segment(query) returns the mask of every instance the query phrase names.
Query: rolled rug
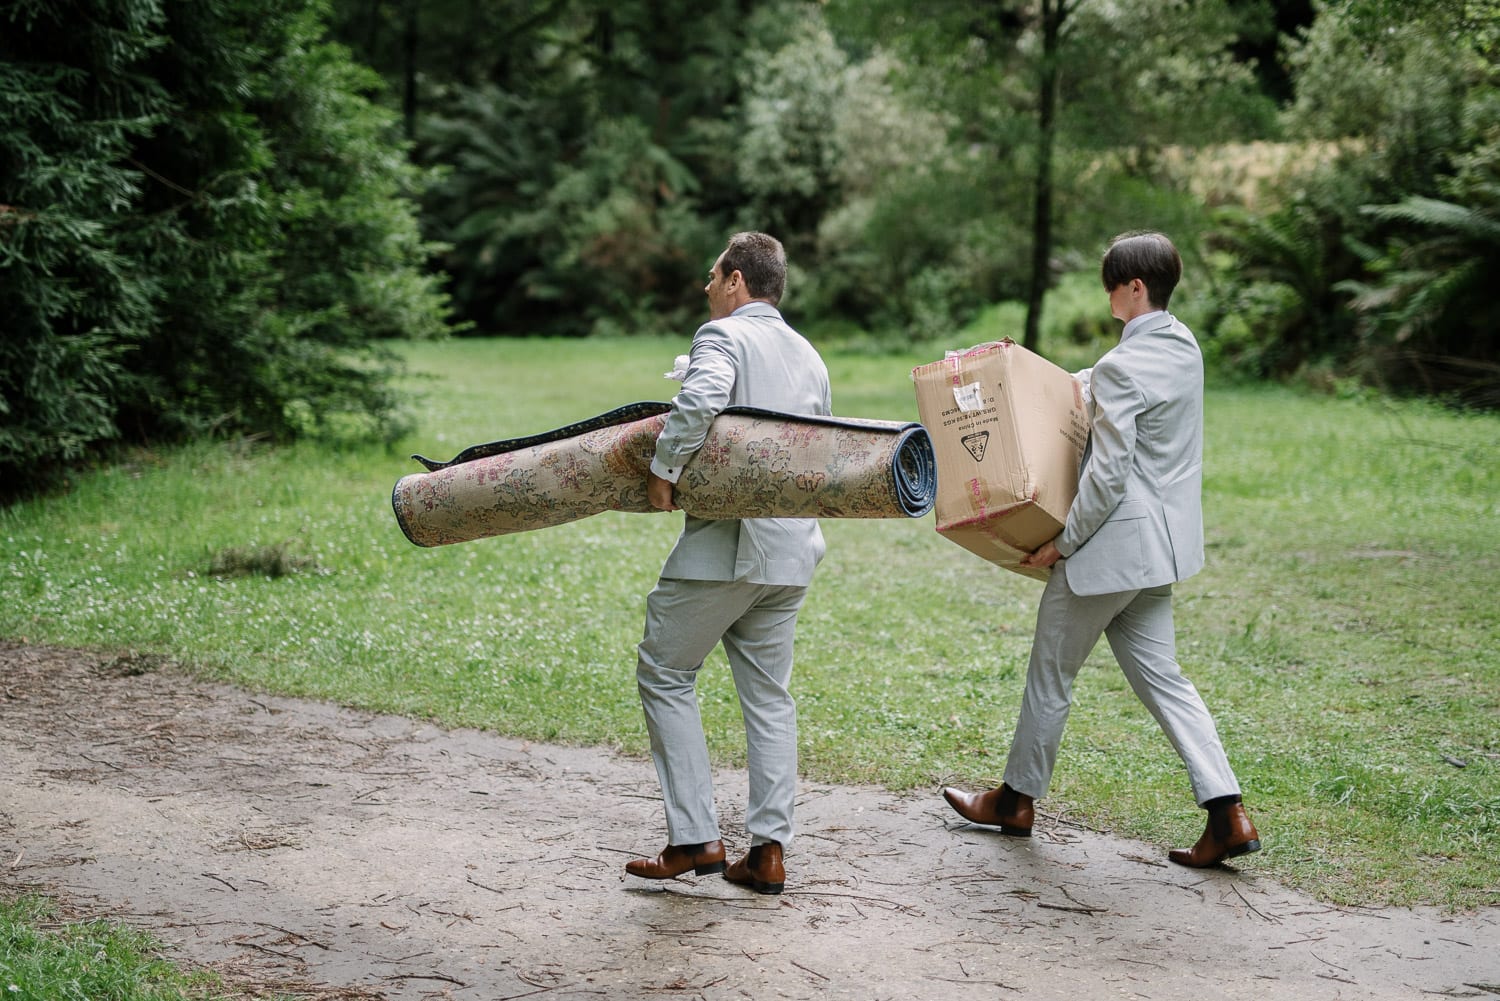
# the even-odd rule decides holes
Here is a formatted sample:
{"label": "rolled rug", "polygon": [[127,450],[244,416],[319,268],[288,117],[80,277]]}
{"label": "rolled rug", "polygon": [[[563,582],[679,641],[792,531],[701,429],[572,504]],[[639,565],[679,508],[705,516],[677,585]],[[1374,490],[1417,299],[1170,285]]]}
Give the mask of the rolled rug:
{"label": "rolled rug", "polygon": [[[936,464],[929,436],[919,423],[798,415],[738,407],[726,409],[714,421],[705,442],[685,468],[674,492],[678,506],[701,518],[804,517],[863,518],[921,517],[931,510],[936,494]],[[416,545],[430,547],[559,525],[610,510],[645,513],[654,511],[646,498],[646,477],[669,404],[644,401],[545,433],[474,446],[445,463],[414,455],[429,471],[404,476],[393,489],[392,505],[403,532]]]}

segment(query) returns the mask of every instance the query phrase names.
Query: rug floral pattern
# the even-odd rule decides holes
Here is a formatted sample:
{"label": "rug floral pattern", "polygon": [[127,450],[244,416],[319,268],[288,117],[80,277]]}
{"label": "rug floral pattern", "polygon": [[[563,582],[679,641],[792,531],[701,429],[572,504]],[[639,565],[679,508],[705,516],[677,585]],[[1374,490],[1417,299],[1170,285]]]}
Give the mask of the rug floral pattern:
{"label": "rug floral pattern", "polygon": [[[685,512],[703,518],[799,517],[858,518],[920,517],[930,510],[936,494],[935,460],[926,430],[916,423],[791,415],[733,407],[717,417],[701,449],[685,467],[676,489],[676,502]],[[416,456],[430,471],[404,476],[393,489],[392,503],[399,524],[411,542],[421,546],[437,546],[560,525],[607,511],[653,513],[646,497],[646,477],[668,407],[664,404],[635,404],[553,432],[475,446],[445,464]]]}

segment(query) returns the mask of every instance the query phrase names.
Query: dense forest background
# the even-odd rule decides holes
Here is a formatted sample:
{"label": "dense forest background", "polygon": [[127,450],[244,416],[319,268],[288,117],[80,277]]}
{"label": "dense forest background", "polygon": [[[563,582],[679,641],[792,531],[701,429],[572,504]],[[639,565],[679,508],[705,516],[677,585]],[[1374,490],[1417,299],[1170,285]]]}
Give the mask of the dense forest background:
{"label": "dense forest background", "polygon": [[1500,406],[1500,303],[1487,286],[1500,269],[1500,0],[588,0],[0,0],[0,290],[9,308],[0,351],[0,498],[34,490],[113,443],[174,441],[209,434],[392,440],[404,430],[390,341],[464,334],[596,336],[690,331],[702,317],[702,277],[729,231],[758,227],[784,239],[794,267],[787,309],[820,338],[898,345],[943,339],[995,302],[1023,302],[1028,347],[1107,332],[1110,319],[1048,323],[1048,293],[1074,280],[1092,283],[1103,242],[1126,228],[1167,230],[1187,256],[1197,331],[1220,374],[1427,393],[1458,405]]}

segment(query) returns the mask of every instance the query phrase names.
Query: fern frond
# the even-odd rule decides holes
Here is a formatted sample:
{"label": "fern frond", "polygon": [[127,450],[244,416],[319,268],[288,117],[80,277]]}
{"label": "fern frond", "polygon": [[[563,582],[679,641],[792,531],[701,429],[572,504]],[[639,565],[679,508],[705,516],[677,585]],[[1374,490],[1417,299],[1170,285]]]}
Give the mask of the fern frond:
{"label": "fern frond", "polygon": [[1413,223],[1418,225],[1443,229],[1472,238],[1500,245],[1500,222],[1481,211],[1458,204],[1420,196],[1412,196],[1397,204],[1364,206],[1361,211],[1376,218]]}

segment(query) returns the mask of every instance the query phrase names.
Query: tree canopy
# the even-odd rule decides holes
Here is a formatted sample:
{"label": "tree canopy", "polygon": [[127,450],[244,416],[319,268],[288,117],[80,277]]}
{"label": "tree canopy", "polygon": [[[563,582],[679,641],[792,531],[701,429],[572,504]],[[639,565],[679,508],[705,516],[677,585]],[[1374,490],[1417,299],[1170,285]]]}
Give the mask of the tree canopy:
{"label": "tree canopy", "polygon": [[395,434],[402,419],[378,338],[435,336],[449,329],[447,298],[425,264],[435,248],[422,239],[414,202],[425,177],[405,156],[391,113],[369,99],[380,79],[326,40],[322,6],[299,0],[17,0],[0,9],[0,81],[9,97],[0,108],[0,257],[10,323],[0,356],[0,492],[31,489],[102,441],[174,440],[212,430],[273,436]]}
{"label": "tree canopy", "polygon": [[1192,260],[1200,330],[1217,365],[1251,376],[1357,379],[1487,404],[1498,402],[1493,318],[1481,285],[1495,254],[1500,3],[1495,0],[706,0],[498,0],[9,0],[0,9],[0,281],[11,306],[10,333],[0,345],[0,492],[23,490],[108,441],[168,441],[205,433],[392,438],[403,427],[387,339],[450,333],[585,335],[688,330],[701,316],[702,274],[733,229],[775,231],[792,254],[788,306],[805,326],[869,331],[876,340],[947,339],[979,310],[1006,299],[1028,303],[1026,342],[1046,353],[1046,295],[1064,273],[1091,270],[1111,234],[1141,227],[1170,231]]}

